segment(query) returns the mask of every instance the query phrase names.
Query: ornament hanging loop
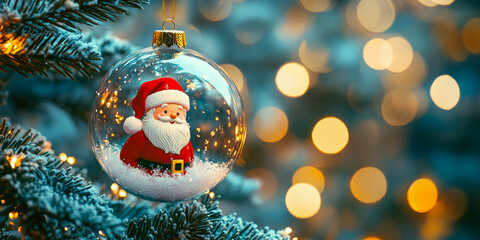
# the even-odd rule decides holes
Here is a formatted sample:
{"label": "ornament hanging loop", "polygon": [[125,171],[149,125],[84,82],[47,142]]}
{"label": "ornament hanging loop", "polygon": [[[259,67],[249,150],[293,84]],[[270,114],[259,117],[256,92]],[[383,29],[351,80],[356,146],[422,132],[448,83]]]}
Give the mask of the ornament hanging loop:
{"label": "ornament hanging loop", "polygon": [[171,22],[173,25],[173,30],[176,30],[176,23],[172,20],[174,19],[167,19],[163,22],[162,27],[163,28],[161,29],[166,30],[165,27],[165,23],[167,22]]}
{"label": "ornament hanging loop", "polygon": [[164,21],[162,25],[162,29],[165,30],[165,24],[166,22],[170,22],[172,23],[174,28],[172,29],[174,30],[176,29],[176,25],[174,21],[175,17],[175,0],[172,0],[172,16],[171,18],[167,18],[166,15],[165,0],[162,0],[163,16]]}

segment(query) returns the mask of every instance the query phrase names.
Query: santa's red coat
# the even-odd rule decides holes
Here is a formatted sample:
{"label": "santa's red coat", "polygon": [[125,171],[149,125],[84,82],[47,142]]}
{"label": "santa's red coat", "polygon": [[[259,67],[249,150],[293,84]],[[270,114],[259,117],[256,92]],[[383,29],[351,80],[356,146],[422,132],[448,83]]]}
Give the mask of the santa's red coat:
{"label": "santa's red coat", "polygon": [[189,163],[193,162],[194,156],[194,150],[192,144],[189,142],[186,146],[181,149],[180,154],[167,153],[163,150],[154,146],[144,134],[143,129],[137,133],[129,137],[123,146],[120,153],[120,159],[126,163],[134,167],[138,167],[137,159],[142,158],[152,162],[166,164],[171,164],[171,160],[183,159],[185,163]]}

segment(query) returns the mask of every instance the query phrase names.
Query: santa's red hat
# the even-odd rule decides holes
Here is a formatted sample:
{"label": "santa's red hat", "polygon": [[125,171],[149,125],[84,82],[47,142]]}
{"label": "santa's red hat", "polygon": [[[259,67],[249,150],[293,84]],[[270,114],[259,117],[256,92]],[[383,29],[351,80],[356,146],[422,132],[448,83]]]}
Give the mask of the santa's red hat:
{"label": "santa's red hat", "polygon": [[146,111],[154,107],[156,107],[166,103],[174,103],[182,105],[188,111],[190,106],[189,102],[189,98],[179,83],[174,78],[162,78],[146,82],[141,85],[137,93],[136,97],[132,100],[131,105],[135,112],[135,116],[131,116],[126,119],[123,126],[126,133],[129,134],[134,134],[142,130],[143,124],[141,120]]}

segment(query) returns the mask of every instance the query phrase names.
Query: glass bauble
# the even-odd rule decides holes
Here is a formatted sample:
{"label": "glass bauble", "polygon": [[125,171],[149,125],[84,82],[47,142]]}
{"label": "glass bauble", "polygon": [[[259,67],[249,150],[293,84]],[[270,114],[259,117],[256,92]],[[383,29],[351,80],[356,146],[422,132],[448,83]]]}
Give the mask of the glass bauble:
{"label": "glass bauble", "polygon": [[[92,147],[98,161],[105,172],[117,183],[128,192],[145,199],[157,201],[178,201],[190,199],[212,188],[226,177],[234,165],[244,145],[246,130],[245,114],[240,96],[235,86],[226,73],[215,63],[194,51],[184,48],[161,46],[154,46],[143,49],[129,55],[112,67],[103,79],[98,89],[91,109],[89,127]],[[182,86],[190,101],[190,108],[186,115],[186,120],[190,126],[190,141],[194,150],[194,161],[192,167],[185,167],[185,173],[170,173],[148,174],[143,168],[136,168],[124,163],[119,157],[120,150],[130,136],[123,128],[124,121],[130,116],[136,115],[131,106],[131,100],[135,97],[140,86],[145,82],[166,77],[173,78]]]}

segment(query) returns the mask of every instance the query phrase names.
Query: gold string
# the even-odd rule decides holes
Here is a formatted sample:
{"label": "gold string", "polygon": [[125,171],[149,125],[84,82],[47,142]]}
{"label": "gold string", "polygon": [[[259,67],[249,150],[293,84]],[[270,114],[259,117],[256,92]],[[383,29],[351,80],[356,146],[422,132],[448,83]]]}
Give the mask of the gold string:
{"label": "gold string", "polygon": [[172,0],[172,18],[168,18],[166,17],[165,0],[162,0],[163,13],[163,17],[165,22],[173,22],[175,18],[175,0]]}

